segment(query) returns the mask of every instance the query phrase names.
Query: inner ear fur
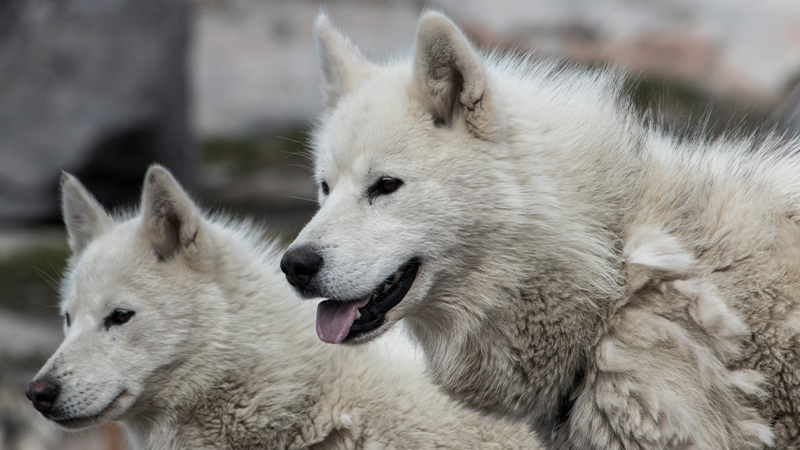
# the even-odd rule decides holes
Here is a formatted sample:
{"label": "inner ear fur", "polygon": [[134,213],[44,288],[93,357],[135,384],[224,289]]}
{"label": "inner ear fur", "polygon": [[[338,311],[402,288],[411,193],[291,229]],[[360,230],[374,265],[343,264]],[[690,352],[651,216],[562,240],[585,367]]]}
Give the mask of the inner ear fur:
{"label": "inner ear fur", "polygon": [[187,256],[191,256],[203,249],[203,242],[201,238],[200,219],[200,214],[198,209],[174,177],[163,167],[155,165],[148,170],[145,179],[142,197],[143,229],[160,260],[168,260],[173,258],[181,252],[185,252]]}
{"label": "inner ear fur", "polygon": [[427,12],[420,18],[414,59],[413,80],[414,86],[423,103],[428,107],[438,125],[453,126],[460,120],[464,120],[470,133],[479,139],[496,140],[504,128],[488,83],[481,57],[473,48],[466,37],[450,19],[437,12]]}

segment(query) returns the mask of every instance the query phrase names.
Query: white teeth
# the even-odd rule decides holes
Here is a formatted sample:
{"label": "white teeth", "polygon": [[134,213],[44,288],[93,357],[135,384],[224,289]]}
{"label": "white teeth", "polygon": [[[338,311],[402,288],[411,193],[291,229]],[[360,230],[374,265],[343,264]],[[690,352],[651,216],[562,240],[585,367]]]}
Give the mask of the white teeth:
{"label": "white teeth", "polygon": [[355,321],[356,320],[358,320],[361,316],[361,314],[360,310],[356,309]]}
{"label": "white teeth", "polygon": [[378,296],[387,293],[393,285],[397,283],[403,274],[403,270],[399,270],[393,274],[392,280],[388,280],[380,285],[378,285],[372,293],[370,300],[372,300]]}

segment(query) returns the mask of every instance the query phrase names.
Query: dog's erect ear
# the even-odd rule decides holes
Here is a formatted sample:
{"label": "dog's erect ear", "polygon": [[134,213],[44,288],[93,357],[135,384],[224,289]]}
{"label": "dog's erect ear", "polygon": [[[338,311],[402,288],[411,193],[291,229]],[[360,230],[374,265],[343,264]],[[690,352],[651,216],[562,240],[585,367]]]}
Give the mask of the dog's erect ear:
{"label": "dog's erect ear", "polygon": [[160,260],[167,260],[172,258],[181,251],[187,251],[187,256],[197,252],[202,246],[202,240],[200,234],[200,214],[196,206],[172,175],[164,168],[158,165],[152,165],[145,176],[142,198],[143,230],[146,234]]}
{"label": "dog's erect ear", "polygon": [[75,177],[67,173],[63,173],[61,180],[62,212],[68,235],[68,242],[72,252],[76,255],[83,251],[90,241],[113,226],[114,221],[97,201]]}
{"label": "dog's erect ear", "polygon": [[451,126],[458,120],[465,120],[469,132],[480,139],[495,140],[504,127],[498,113],[494,98],[489,88],[481,57],[473,48],[466,37],[450,19],[437,12],[427,12],[420,17],[414,59],[413,80],[416,91],[433,115],[437,123],[446,126]]}
{"label": "dog's erect ear", "polygon": [[321,65],[322,79],[322,89],[327,108],[333,108],[341,96],[351,91],[370,69],[370,63],[366,61],[356,46],[346,37],[336,30],[325,13],[320,13],[315,20],[314,31],[318,56]]}

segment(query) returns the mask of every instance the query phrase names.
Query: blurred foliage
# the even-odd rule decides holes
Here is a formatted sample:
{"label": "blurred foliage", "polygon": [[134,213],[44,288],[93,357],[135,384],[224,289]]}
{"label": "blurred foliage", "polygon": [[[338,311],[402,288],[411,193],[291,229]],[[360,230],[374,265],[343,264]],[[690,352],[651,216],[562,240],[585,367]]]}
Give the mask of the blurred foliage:
{"label": "blurred foliage", "polygon": [[237,137],[233,136],[216,137],[205,140],[202,144],[204,162],[213,164],[218,163],[224,163],[229,164],[242,171],[256,170],[271,167],[281,167],[294,164],[296,165],[309,166],[306,155],[309,137],[309,126],[294,125],[278,130],[272,133]]}
{"label": "blurred foliage", "polygon": [[13,309],[41,312],[52,309],[53,314],[57,313],[55,306],[58,302],[58,290],[60,281],[67,266],[67,261],[71,253],[67,248],[47,247],[33,247],[0,259],[0,306]]}
{"label": "blurred foliage", "polygon": [[718,136],[723,133],[748,134],[761,129],[770,122],[770,113],[743,101],[716,97],[699,88],[683,83],[650,76],[639,76],[626,79],[626,91],[630,93],[632,101],[637,110],[644,112],[654,112],[661,124],[672,130],[688,134],[700,130],[710,137]]}

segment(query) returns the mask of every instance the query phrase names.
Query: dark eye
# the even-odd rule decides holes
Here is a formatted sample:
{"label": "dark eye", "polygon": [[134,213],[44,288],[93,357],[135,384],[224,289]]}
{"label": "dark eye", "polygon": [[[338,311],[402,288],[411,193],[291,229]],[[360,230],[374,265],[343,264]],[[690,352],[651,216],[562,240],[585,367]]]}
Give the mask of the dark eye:
{"label": "dark eye", "polygon": [[64,317],[65,319],[66,326],[69,327],[71,326],[71,319],[69,313],[65,313]]}
{"label": "dark eye", "polygon": [[107,329],[112,326],[116,326],[121,325],[126,323],[135,315],[134,311],[123,309],[116,309],[109,315],[104,319],[104,327]]}
{"label": "dark eye", "polygon": [[397,178],[389,177],[382,177],[374,183],[369,189],[368,194],[370,201],[374,198],[381,195],[387,195],[393,193],[403,185],[403,181]]}
{"label": "dark eye", "polygon": [[321,188],[323,195],[328,195],[330,191],[329,188],[328,184],[324,181],[322,181],[321,184]]}

